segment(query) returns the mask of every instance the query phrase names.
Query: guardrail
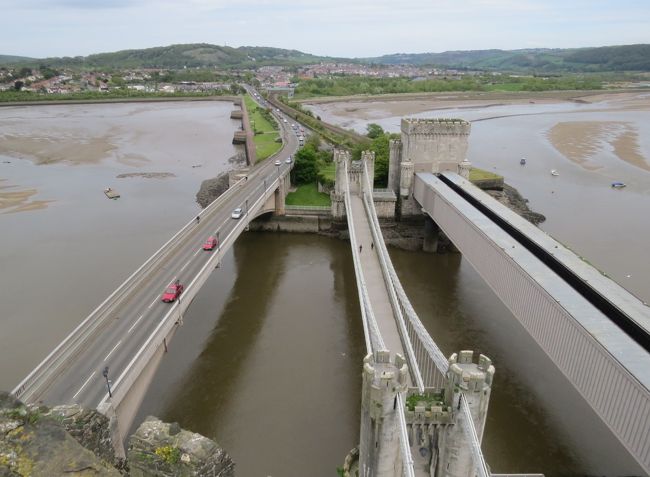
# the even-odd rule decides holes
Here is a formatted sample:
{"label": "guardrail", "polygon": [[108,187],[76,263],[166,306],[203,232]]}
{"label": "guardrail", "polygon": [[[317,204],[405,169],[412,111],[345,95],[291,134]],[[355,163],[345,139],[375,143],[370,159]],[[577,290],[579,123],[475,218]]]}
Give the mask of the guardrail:
{"label": "guardrail", "polygon": [[404,412],[405,406],[404,398],[402,393],[398,393],[396,397],[397,399],[397,411],[399,424],[400,440],[400,445],[402,457],[402,475],[405,477],[415,477],[414,466],[414,462],[410,450],[410,446],[409,442],[405,416]]}
{"label": "guardrail", "polygon": [[[188,235],[195,229],[195,220],[192,219],[161,247],[142,265],[134,272],[107,298],[76,327],[26,378],[22,380],[12,392],[15,396],[28,403],[36,401],[51,384],[55,378],[63,372],[66,366],[81,350],[84,344],[93,338],[110,317],[113,308],[128,297],[146,277],[153,270],[172,253],[183,240]],[[211,215],[221,204],[225,202],[243,186],[244,181],[240,180],[199,213],[199,216]]]}
{"label": "guardrail", "polygon": [[[245,200],[256,194],[259,188],[264,190],[247,211],[244,220],[240,220],[230,233],[219,243],[217,253],[213,254],[186,288],[180,300],[175,302],[156,328],[151,334],[113,384],[112,391],[112,398],[107,393],[97,406],[99,407],[110,402],[115,406],[119,405],[150,360],[155,354],[166,337],[179,322],[175,315],[181,316],[182,312],[188,307],[212,271],[232,245],[241,232],[247,227],[249,223],[278,185],[280,178],[276,177],[269,185],[261,184],[248,195]],[[219,227],[220,229],[231,218],[227,218]]]}
{"label": "guardrail", "polygon": [[362,315],[362,321],[364,328],[364,335],[366,342],[366,349],[367,353],[371,353],[375,350],[385,350],[385,345],[381,336],[369,299],[366,285],[358,253],[358,244],[354,227],[354,223],[352,211],[347,170],[347,165],[344,161],[345,172],[344,170],[345,185],[344,203],[345,205],[352,252],[360,304]]}

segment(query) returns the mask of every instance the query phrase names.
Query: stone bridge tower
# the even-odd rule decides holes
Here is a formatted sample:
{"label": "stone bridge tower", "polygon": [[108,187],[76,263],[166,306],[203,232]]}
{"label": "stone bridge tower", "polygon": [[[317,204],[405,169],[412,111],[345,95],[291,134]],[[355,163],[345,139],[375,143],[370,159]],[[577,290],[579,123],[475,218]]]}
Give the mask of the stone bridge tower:
{"label": "stone bridge tower", "polygon": [[466,157],[471,124],[461,119],[419,119],[403,118],[401,122],[401,140],[394,140],[390,142],[390,149],[388,183],[388,187],[398,195],[398,209],[401,216],[421,215],[420,207],[412,198],[413,174],[421,172],[429,172],[436,173],[447,171],[460,172],[460,164]]}

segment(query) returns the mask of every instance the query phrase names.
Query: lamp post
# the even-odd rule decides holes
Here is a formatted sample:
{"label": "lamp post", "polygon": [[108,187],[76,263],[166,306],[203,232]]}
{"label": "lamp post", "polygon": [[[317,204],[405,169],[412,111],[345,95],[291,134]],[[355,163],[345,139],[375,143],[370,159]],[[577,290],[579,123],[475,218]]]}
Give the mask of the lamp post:
{"label": "lamp post", "polygon": [[112,394],[110,385],[110,381],[108,378],[109,367],[107,366],[106,366],[103,371],[102,374],[104,377],[105,378],[108,391],[110,397],[112,398]]}

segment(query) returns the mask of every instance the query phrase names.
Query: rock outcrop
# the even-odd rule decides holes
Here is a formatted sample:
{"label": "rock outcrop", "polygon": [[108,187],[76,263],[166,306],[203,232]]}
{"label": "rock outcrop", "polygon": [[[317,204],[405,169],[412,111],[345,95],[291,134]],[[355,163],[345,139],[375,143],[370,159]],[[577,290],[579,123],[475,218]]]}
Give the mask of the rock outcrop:
{"label": "rock outcrop", "polygon": [[7,477],[29,476],[34,477],[51,477],[62,476],[83,477],[87,476],[120,477],[120,472],[110,464],[77,442],[66,430],[59,419],[47,409],[27,407],[7,393],[0,392],[0,476]]}
{"label": "rock outcrop", "polygon": [[148,417],[140,426],[135,434],[130,437],[127,458],[130,468],[130,476],[135,477],[155,476],[160,477],[192,476],[219,477],[234,477],[234,464],[228,454],[214,441],[195,433],[183,430],[176,424],[165,423],[154,417]]}
{"label": "rock outcrop", "polygon": [[154,417],[149,417],[129,440],[128,461],[116,461],[110,437],[109,420],[97,411],[84,409],[77,405],[58,406],[50,409],[46,407],[27,406],[8,393],[0,391],[0,477],[117,477],[121,476],[148,477],[234,477],[234,464],[228,454],[212,440],[197,434],[182,430],[178,424],[165,423]]}

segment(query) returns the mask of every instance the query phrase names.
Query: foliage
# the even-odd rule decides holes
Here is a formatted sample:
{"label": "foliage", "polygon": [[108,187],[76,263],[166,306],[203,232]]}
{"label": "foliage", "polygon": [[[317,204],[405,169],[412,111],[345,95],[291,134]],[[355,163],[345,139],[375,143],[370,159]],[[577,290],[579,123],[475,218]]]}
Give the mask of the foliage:
{"label": "foliage", "polygon": [[161,458],[164,461],[169,464],[175,464],[180,461],[181,453],[179,448],[174,446],[167,446],[159,447],[155,449],[155,454]]}
{"label": "foliage", "polygon": [[492,180],[503,179],[503,176],[498,175],[491,172],[476,168],[470,168],[469,180],[471,181],[488,180]]}
{"label": "foliage", "polygon": [[276,141],[279,137],[279,126],[268,110],[259,107],[249,95],[244,95],[244,104],[248,112],[251,126],[254,132],[254,139],[256,150],[256,155],[258,161],[268,158],[276,152],[282,147],[282,143]]}
{"label": "foliage", "polygon": [[369,123],[367,126],[367,134],[366,134],[369,138],[374,139],[384,134],[385,132],[383,128],[379,125],[375,123]]}
{"label": "foliage", "polygon": [[431,406],[444,406],[444,397],[443,393],[426,393],[422,394],[413,394],[407,397],[406,402],[406,408],[410,411],[414,411],[416,406],[420,405],[424,406],[426,410],[431,410]]}
{"label": "foliage", "polygon": [[[421,93],[459,91],[485,91],[498,89],[501,84],[507,85],[506,90],[529,91],[602,89],[602,82],[600,78],[574,75],[559,77],[516,77],[508,75],[493,76],[489,75],[464,76],[435,79],[414,80],[409,78],[369,78],[365,76],[353,76],[311,79],[300,82],[295,91],[295,96],[299,98],[306,98],[320,96],[376,95],[383,94]],[[380,132],[374,127],[370,134],[377,134]]]}
{"label": "foliage", "polygon": [[381,187],[386,187],[388,179],[389,159],[390,149],[389,140],[399,138],[399,134],[390,134],[383,131],[382,128],[382,133],[376,137],[368,144],[357,144],[352,151],[352,156],[353,160],[359,160],[361,157],[361,152],[365,150],[370,150],[375,152],[375,164],[374,185]]}
{"label": "foliage", "polygon": [[214,92],[207,93],[199,92],[177,92],[173,93],[153,92],[145,92],[127,89],[117,89],[106,92],[92,91],[85,91],[76,93],[64,94],[46,94],[34,92],[9,90],[4,91],[0,91],[0,102],[22,102],[45,101],[62,101],[77,100],[90,101],[113,100],[132,100],[151,98],[178,98],[205,97],[218,96],[222,94]]}
{"label": "foliage", "polygon": [[285,203],[289,205],[318,206],[328,206],[332,204],[329,195],[318,192],[317,184],[312,182],[308,184],[303,184],[297,187],[296,191],[291,192],[287,195]]}
{"label": "foliage", "polygon": [[318,151],[312,147],[305,146],[298,151],[294,156],[294,166],[291,172],[291,181],[295,184],[304,184],[315,183],[318,179]]}

